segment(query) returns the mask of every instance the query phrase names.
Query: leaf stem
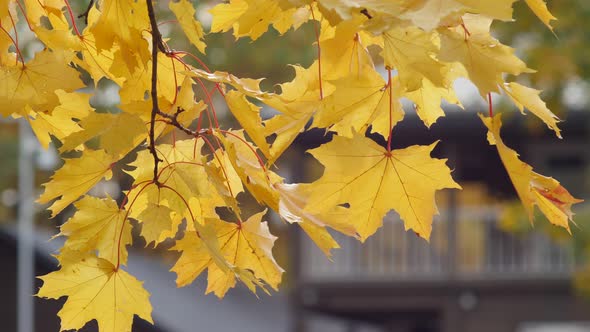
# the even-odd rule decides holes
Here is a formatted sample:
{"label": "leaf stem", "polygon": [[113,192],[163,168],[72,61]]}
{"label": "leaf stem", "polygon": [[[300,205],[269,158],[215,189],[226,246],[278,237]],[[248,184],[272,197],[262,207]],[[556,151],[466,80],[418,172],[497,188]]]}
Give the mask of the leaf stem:
{"label": "leaf stem", "polygon": [[392,114],[393,110],[393,100],[392,85],[391,68],[387,67],[388,75],[388,80],[387,87],[389,90],[389,134],[387,144],[387,150],[390,154],[391,150],[391,145],[393,126]]}
{"label": "leaf stem", "polygon": [[144,185],[139,191],[131,202],[129,207],[126,210],[119,234],[117,248],[117,263],[115,269],[116,272],[119,269],[120,265],[121,248],[122,234],[124,229],[125,223],[127,219],[132,207],[139,196],[150,184],[154,184],[156,182],[152,181],[150,181]]}
{"label": "leaf stem", "polygon": [[4,27],[0,24],[0,30],[2,30],[8,37],[12,42],[14,44],[17,55],[17,64],[20,57],[20,60],[23,65],[23,67],[25,66],[24,59],[21,52],[17,42]]}
{"label": "leaf stem", "polygon": [[22,5],[20,2],[21,1],[17,1],[19,0],[15,1],[21,12],[30,30],[32,31],[34,30],[30,22]]}
{"label": "leaf stem", "polygon": [[74,15],[68,0],[64,0],[64,2],[66,5],[67,10],[69,15],[72,22],[73,28],[77,36],[81,39],[83,38],[81,34],[78,29],[77,25],[76,24]]}

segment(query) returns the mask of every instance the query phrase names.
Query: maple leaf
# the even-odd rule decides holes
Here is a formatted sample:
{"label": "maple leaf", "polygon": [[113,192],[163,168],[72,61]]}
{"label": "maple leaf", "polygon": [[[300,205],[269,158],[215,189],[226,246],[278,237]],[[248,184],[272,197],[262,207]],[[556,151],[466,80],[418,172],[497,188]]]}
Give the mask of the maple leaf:
{"label": "maple leaf", "polygon": [[[253,271],[254,276],[263,280],[276,290],[281,280],[282,269],[276,262],[272,256],[272,247],[276,238],[270,234],[267,223],[261,221],[265,211],[252,215],[247,221],[238,224],[230,223],[217,219],[207,219],[205,223],[213,233],[219,246],[219,251],[225,260],[230,266]],[[177,281],[178,286],[184,286],[192,282],[199,274],[208,269],[208,282],[207,293],[213,292],[219,297],[223,297],[229,288],[234,287],[236,279],[235,271],[225,269],[211,257],[209,246],[195,233],[190,232],[185,234],[184,238],[178,241],[176,245],[172,250],[181,251],[181,255],[172,270],[178,274]]]}
{"label": "maple leaf", "polygon": [[67,295],[67,299],[58,314],[61,320],[61,331],[81,329],[89,321],[96,320],[100,331],[105,332],[131,331],[134,314],[153,324],[151,315],[152,309],[149,299],[149,294],[144,288],[141,282],[125,271],[116,267],[109,261],[89,255],[78,262],[61,262],[61,269],[38,278],[44,281],[36,296],[44,298],[57,299]]}
{"label": "maple leaf", "polygon": [[[366,47],[373,44],[382,44],[382,38],[375,37],[363,31],[360,27],[367,18],[362,15],[354,15],[352,20],[343,21],[334,28],[333,35],[328,38],[326,37],[320,41],[321,46],[322,74],[322,79],[327,80],[333,80],[348,76],[359,75],[365,70],[371,70],[374,68],[373,61]],[[329,29],[322,29],[325,31]]]}
{"label": "maple leaf", "polygon": [[146,240],[146,244],[150,244],[152,241],[156,245],[162,242],[170,236],[168,233],[175,233],[175,228],[179,225],[174,225],[172,217],[173,211],[168,206],[156,204],[148,202],[147,207],[139,214],[138,219],[142,221],[142,226],[141,235]]}
{"label": "maple leaf", "polygon": [[512,19],[513,8],[512,7],[514,2],[518,0],[499,0],[492,2],[476,0],[456,0],[459,2],[469,8],[469,12],[473,13],[477,13],[485,16],[490,18],[499,19],[505,21],[511,21]]}
{"label": "maple leaf", "polygon": [[211,27],[212,32],[228,31],[232,27],[236,38],[237,39],[248,35],[253,41],[257,39],[268,30],[269,23],[273,25],[279,33],[284,34],[292,25],[296,28],[302,25],[309,17],[309,12],[305,9],[302,10],[296,7],[286,8],[283,10],[278,1],[252,0],[231,0],[230,2],[217,5],[209,11],[213,16],[213,21]]}
{"label": "maple leaf", "polygon": [[524,108],[527,109],[541,119],[548,127],[554,131],[557,137],[561,138],[561,132],[557,125],[559,118],[549,110],[543,100],[539,97],[540,91],[526,87],[514,82],[503,84],[502,88],[524,115]]}
{"label": "maple leaf", "polygon": [[144,122],[137,116],[127,113],[112,114],[91,112],[88,116],[82,119],[77,124],[83,129],[73,133],[62,139],[63,143],[59,150],[63,152],[77,148],[92,138],[100,138],[99,146],[109,154],[115,156],[122,156],[126,154],[145,139],[147,132]]}
{"label": "maple leaf", "polygon": [[65,6],[63,1],[57,0],[24,0],[23,2],[26,8],[26,16],[28,21],[36,26],[40,25],[42,18],[47,16],[52,13],[61,13],[62,8]]}
{"label": "maple leaf", "polygon": [[500,113],[493,118],[487,118],[479,115],[484,124],[488,129],[488,140],[491,145],[495,145],[502,161],[531,222],[533,221],[534,205],[538,206],[543,214],[547,217],[550,222],[565,229],[570,233],[569,223],[572,219],[571,205],[583,201],[575,198],[563,187],[555,179],[541,175],[533,171],[533,168],[519,159],[517,153],[505,145],[501,139],[500,135],[500,131],[502,123]]}
{"label": "maple leaf", "polygon": [[282,93],[279,95],[273,95],[267,98],[262,99],[263,102],[280,112],[281,114],[275,116],[265,122],[265,132],[266,136],[277,135],[270,148],[270,156],[268,163],[273,164],[291,144],[300,132],[304,130],[305,126],[319,108],[320,104],[321,90],[324,98],[334,92],[334,87],[325,83],[320,91],[320,83],[317,70],[318,66],[317,60],[308,69],[298,66],[292,66],[295,71],[295,78],[290,82],[281,84]]}
{"label": "maple leaf", "polygon": [[316,113],[313,125],[319,127],[327,127],[343,136],[352,137],[355,132],[364,132],[372,125],[372,131],[387,137],[393,126],[403,119],[404,113],[399,99],[402,94],[402,89],[397,78],[392,79],[391,88],[373,68],[362,72],[360,76],[352,75],[332,82],[335,88],[334,92],[322,101],[321,109]]}
{"label": "maple leaf", "polygon": [[40,196],[37,202],[44,204],[56,198],[61,197],[48,208],[52,211],[52,217],[54,217],[71,203],[87,192],[97,183],[103,178],[107,180],[111,178],[112,174],[111,170],[113,163],[118,161],[103,150],[85,150],[79,158],[65,159],[64,165],[54,173],[50,181],[43,185],[45,189],[44,193]]}
{"label": "maple leaf", "polygon": [[308,235],[321,250],[329,257],[331,257],[331,250],[339,248],[338,244],[329,233],[326,228],[330,227],[344,234],[351,236],[356,236],[356,231],[351,223],[349,214],[346,208],[338,206],[329,211],[324,211],[317,213],[305,211],[305,208],[308,204],[312,188],[309,184],[277,184],[276,187],[280,195],[279,209],[278,212],[283,219],[290,223],[297,223]]}
{"label": "maple leaf", "polygon": [[238,91],[232,90],[225,94],[225,99],[229,109],[260,150],[265,156],[270,157],[270,149],[264,135],[264,131],[259,129],[263,126],[260,116],[260,108],[247,100],[245,94]]}
{"label": "maple leaf", "polygon": [[204,38],[204,32],[200,22],[195,19],[195,10],[192,4],[187,0],[181,0],[177,2],[170,2],[169,7],[176,17],[181,26],[182,29],[190,41],[201,53],[205,53],[206,45],[202,39]]}
{"label": "maple leaf", "polygon": [[319,7],[325,17],[333,23],[337,23],[341,20],[347,20],[351,18],[354,13],[364,9],[373,18],[377,21],[383,24],[379,16],[395,17],[409,11],[417,10],[423,6],[426,0],[407,0],[385,1],[364,0],[350,1],[323,0],[319,2]]}
{"label": "maple leaf", "polygon": [[525,1],[529,7],[542,22],[553,32],[553,28],[551,25],[551,21],[557,19],[550,13],[544,0],[526,0]]}
{"label": "maple leaf", "polygon": [[450,88],[438,87],[433,84],[427,79],[423,79],[421,87],[414,91],[404,93],[404,96],[411,100],[415,105],[416,113],[427,127],[429,127],[436,122],[438,118],[442,117],[445,113],[441,106],[442,101],[443,99],[452,104],[457,105],[462,108],[461,104],[453,89]]}
{"label": "maple leaf", "polygon": [[67,236],[67,238],[60,256],[67,255],[73,255],[84,256],[88,253],[95,250],[98,252],[98,257],[107,260],[113,264],[126,264],[127,258],[127,253],[126,246],[132,243],[131,232],[132,227],[126,219],[127,214],[125,210],[121,210],[115,201],[111,198],[100,198],[89,196],[85,196],[74,204],[77,210],[75,214],[64,223],[60,228],[60,233],[56,236]]}
{"label": "maple leaf", "polygon": [[352,138],[335,136],[332,141],[308,152],[325,166],[324,176],[313,183],[308,205],[304,208],[308,211],[325,211],[326,207],[348,204],[352,222],[363,242],[382,225],[382,220],[391,209],[395,210],[404,222],[406,230],[411,229],[425,239],[429,239],[432,228],[432,220],[437,211],[435,203],[435,191],[447,188],[461,188],[453,180],[444,159],[431,158],[430,154],[437,143],[426,146],[412,146],[404,149],[388,151],[370,139],[356,133]]}
{"label": "maple leaf", "polygon": [[[174,145],[162,144],[157,146],[158,155],[164,160],[159,170],[158,183],[153,182],[153,158],[149,151],[143,150],[138,153],[136,160],[128,165],[136,169],[126,172],[135,179],[134,185],[135,189],[128,193],[129,199],[127,206],[130,217],[136,219],[142,224],[145,222],[153,224],[148,226],[143,225],[142,235],[146,235],[146,241],[160,243],[165,239],[174,236],[183,218],[187,215],[188,203],[189,198],[194,197],[198,199],[211,197],[215,192],[211,188],[200,151],[203,145],[202,141],[190,140],[176,141]],[[155,211],[149,211],[156,206],[169,208],[173,213],[169,214],[172,222],[168,224],[168,220],[157,220],[158,225],[154,225],[154,218],[164,217],[154,215]]]}
{"label": "maple leaf", "polygon": [[464,25],[441,30],[440,37],[441,48],[437,58],[446,62],[459,62],[466,72],[466,76],[477,86],[482,96],[490,92],[499,92],[498,85],[503,85],[503,74],[507,73],[514,75],[533,71],[523,62],[513,54],[513,49],[500,43],[489,34],[489,30],[492,20],[469,14],[463,16]]}
{"label": "maple leaf", "polygon": [[96,47],[98,51],[111,49],[115,43],[119,46],[118,52],[114,52],[115,56],[121,59],[129,70],[132,71],[141,64],[145,64],[149,58],[148,42],[142,37],[142,32],[149,29],[149,23],[147,9],[144,3],[128,0],[104,0],[100,2],[100,10],[95,7],[91,8],[91,11],[100,11],[100,15],[97,20],[90,28],[90,32],[94,35]]}
{"label": "maple leaf", "polygon": [[59,89],[70,92],[85,86],[79,78],[79,73],[73,68],[69,64],[74,56],[73,52],[61,50],[53,51],[44,50],[35,54],[35,58],[24,65],[20,64],[16,66],[3,66],[0,70],[0,107],[2,116],[8,116],[14,113],[21,113],[27,104],[33,109],[51,110],[59,104],[58,98],[53,91]]}
{"label": "maple leaf", "polygon": [[385,65],[398,70],[399,79],[403,87],[408,91],[413,91],[419,89],[424,77],[438,87],[445,87],[449,84],[445,80],[445,73],[448,69],[434,58],[434,55],[438,53],[438,47],[434,44],[435,34],[425,32],[418,28],[410,26],[411,27],[395,27],[383,33],[384,47],[383,54]]}
{"label": "maple leaf", "polygon": [[279,197],[279,193],[275,190],[274,185],[278,183],[282,182],[282,178],[270,170],[263,168],[260,161],[254,153],[254,147],[247,142],[240,131],[232,131],[232,135],[220,136],[219,137],[224,146],[230,162],[243,184],[259,203],[265,204],[275,211],[278,211]]}

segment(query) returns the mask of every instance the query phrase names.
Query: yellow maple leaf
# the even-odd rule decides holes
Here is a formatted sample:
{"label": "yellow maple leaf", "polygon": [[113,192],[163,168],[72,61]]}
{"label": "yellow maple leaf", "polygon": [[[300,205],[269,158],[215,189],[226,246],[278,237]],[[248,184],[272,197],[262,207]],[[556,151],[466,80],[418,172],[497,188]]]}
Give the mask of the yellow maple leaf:
{"label": "yellow maple leaf", "polygon": [[530,88],[527,87],[514,82],[503,84],[502,88],[524,115],[524,108],[527,109],[541,119],[548,127],[554,131],[558,138],[562,138],[560,130],[557,125],[559,118],[547,108],[545,102],[541,99],[539,95],[541,91]]}
{"label": "yellow maple leaf", "polygon": [[555,179],[541,175],[533,171],[531,166],[521,161],[517,153],[505,145],[501,139],[500,134],[500,130],[502,125],[500,113],[493,118],[490,118],[479,115],[483,122],[488,129],[488,140],[491,145],[495,145],[502,161],[531,222],[533,221],[534,210],[534,206],[537,205],[550,222],[556,225],[564,228],[570,232],[569,223],[572,219],[571,205],[582,201],[575,198],[563,187]]}
{"label": "yellow maple leaf", "polygon": [[126,246],[132,243],[131,233],[132,227],[128,220],[125,219],[127,211],[119,209],[116,201],[109,197],[103,199],[90,196],[85,196],[74,204],[77,210],[75,214],[64,223],[60,228],[60,232],[57,236],[67,236],[63,249],[60,255],[71,255],[74,251],[78,255],[84,256],[91,251],[97,250],[99,258],[107,260],[115,265],[119,264],[126,264],[127,258],[127,251]]}
{"label": "yellow maple leaf", "polygon": [[[152,223],[149,227],[149,234],[146,233],[146,240],[153,240],[157,238],[156,244],[175,235],[184,217],[196,217],[190,210],[189,200],[192,196],[197,199],[214,197],[217,193],[213,190],[204,166],[204,159],[200,153],[204,142],[193,139],[177,141],[173,145],[167,144],[156,145],[158,156],[164,161],[159,164],[158,184],[153,182],[153,157],[148,150],[143,150],[138,153],[135,161],[128,165],[136,169],[126,172],[135,179],[134,184],[134,189],[128,193],[129,198],[126,208],[130,211],[128,215],[142,223],[147,220]],[[150,220],[154,219],[153,211],[148,211],[155,206],[163,206],[170,209],[171,223],[161,220],[155,224]]]}
{"label": "yellow maple leaf", "polygon": [[52,13],[60,13],[62,9],[65,5],[63,1],[57,0],[23,0],[26,10],[26,16],[29,22],[35,26],[39,26],[41,23],[41,19],[48,16]]}
{"label": "yellow maple leaf", "polygon": [[312,187],[308,184],[278,184],[275,185],[280,195],[279,210],[279,214],[286,222],[298,224],[324,253],[327,257],[331,257],[331,250],[339,248],[338,244],[329,233],[326,228],[329,227],[350,236],[356,236],[356,231],[350,220],[350,216],[347,209],[338,206],[329,211],[324,211],[317,213],[304,211],[311,193]]}
{"label": "yellow maple leaf", "polygon": [[225,99],[229,109],[253,141],[266,157],[270,157],[270,149],[264,135],[264,130],[260,130],[263,125],[260,116],[260,108],[247,100],[245,94],[235,90],[225,93]]}
{"label": "yellow maple leaf", "polygon": [[110,261],[92,256],[87,256],[78,262],[61,262],[61,269],[38,278],[43,280],[43,285],[39,290],[37,296],[45,298],[58,299],[67,295],[67,299],[58,314],[61,320],[61,331],[81,329],[89,321],[96,320],[100,331],[105,332],[131,331],[134,314],[153,324],[151,315],[152,307],[149,301],[149,294],[144,288],[141,282],[125,271],[117,268]]}
{"label": "yellow maple leaf", "polygon": [[[265,211],[254,215],[240,224],[229,223],[218,219],[208,219],[204,222],[210,227],[215,237],[224,260],[231,267],[235,267],[241,270],[251,270],[256,278],[262,279],[276,291],[280,282],[283,269],[277,264],[272,255],[272,248],[276,238],[270,234],[267,223],[261,221]],[[191,282],[206,269],[209,269],[207,293],[212,292],[219,297],[223,297],[227,291],[235,285],[236,274],[234,269],[225,269],[210,256],[210,250],[205,242],[195,233],[191,232],[185,234],[184,238],[178,241],[172,250],[181,251],[181,255],[171,270],[177,273],[177,286],[185,286]]]}
{"label": "yellow maple leaf", "polygon": [[430,154],[437,143],[426,146],[411,146],[404,149],[389,151],[363,135],[357,134],[350,138],[335,136],[332,141],[309,152],[325,166],[324,175],[313,184],[306,211],[325,211],[325,209],[344,204],[350,204],[351,221],[363,242],[382,225],[382,220],[389,211],[395,210],[404,222],[406,230],[411,229],[425,239],[430,239],[433,216],[438,213],[435,202],[435,191],[447,188],[461,188],[453,179],[444,159],[431,158]]}
{"label": "yellow maple leaf", "polygon": [[[327,80],[333,80],[348,76],[360,75],[365,70],[372,70],[374,67],[372,59],[366,47],[381,40],[361,30],[362,23],[366,21],[366,17],[360,14],[354,16],[353,19],[344,21],[338,24],[333,31],[333,35],[320,41],[322,66],[322,79]],[[325,35],[328,28],[321,28]]]}
{"label": "yellow maple leaf", "polygon": [[54,217],[71,203],[87,192],[97,183],[103,178],[107,180],[111,178],[112,174],[111,169],[116,159],[109,155],[103,150],[85,150],[79,158],[65,159],[65,164],[54,173],[50,181],[43,185],[45,189],[44,193],[39,197],[38,202],[44,204],[56,198],[61,197],[48,208],[52,211],[52,217]]}
{"label": "yellow maple leaf", "polygon": [[[306,21],[309,17],[309,11],[305,10],[300,10],[296,7],[282,8],[278,1],[254,0],[232,0],[228,3],[223,3],[217,5],[209,11],[213,16],[213,20],[211,30],[213,32],[227,31],[232,27],[235,38],[237,39],[248,35],[253,40],[257,39],[268,30],[268,26],[272,23],[279,33],[283,34],[292,26],[298,27]],[[289,3],[283,3],[284,6]]]}
{"label": "yellow maple leaf", "polygon": [[150,57],[150,53],[147,42],[142,36],[143,31],[149,31],[150,26],[147,11],[147,7],[144,3],[131,0],[104,0],[100,2],[100,10],[93,6],[90,12],[100,11],[100,15],[95,16],[97,20],[91,24],[89,30],[94,36],[96,47],[98,51],[113,49],[113,45],[118,45],[118,51],[113,54],[122,61],[131,72],[141,64],[146,64]]}
{"label": "yellow maple leaf", "polygon": [[47,149],[51,140],[50,135],[55,137],[63,142],[64,138],[75,132],[82,130],[75,119],[81,119],[87,117],[93,110],[89,105],[90,94],[78,92],[66,92],[62,90],[56,90],[55,93],[59,100],[60,104],[55,107],[51,113],[39,112],[34,112],[30,111],[27,119],[40,142],[43,147]]}
{"label": "yellow maple leaf", "polygon": [[427,0],[406,0],[384,1],[364,0],[350,1],[328,0],[322,0],[318,2],[319,8],[324,16],[333,24],[337,23],[341,20],[347,20],[351,18],[353,14],[363,9],[373,18],[371,20],[378,22],[379,24],[374,26],[375,29],[389,26],[387,19],[383,19],[382,16],[389,18],[399,16],[406,12],[416,10],[422,7]]}
{"label": "yellow maple leaf", "polygon": [[291,144],[300,132],[304,130],[305,126],[320,106],[320,91],[322,91],[325,98],[335,90],[332,85],[325,82],[320,90],[320,82],[318,74],[318,63],[316,60],[309,68],[305,68],[298,66],[292,66],[295,71],[295,78],[290,82],[281,84],[282,93],[279,95],[273,95],[267,98],[262,99],[263,102],[280,112],[281,114],[275,116],[265,122],[265,136],[277,135],[270,148],[270,156],[268,163],[273,164]]}
{"label": "yellow maple leaf", "polygon": [[441,105],[443,99],[452,104],[462,107],[461,103],[452,88],[437,87],[428,80],[424,78],[420,88],[414,91],[404,93],[403,95],[412,101],[415,105],[416,112],[425,125],[430,128],[430,126],[436,122],[438,118],[444,116],[444,111]]}
{"label": "yellow maple leaf", "polygon": [[[145,95],[151,90],[152,65],[150,59],[144,64],[138,64],[138,67],[131,70],[121,61],[121,57],[115,57],[109,72],[117,77],[121,77],[126,78],[122,84],[119,92],[122,104],[128,104],[134,101],[145,101]],[[157,57],[158,65],[157,86],[159,96],[165,98],[169,103],[173,103],[178,91],[178,82],[184,82],[185,76],[177,64],[175,68],[172,62],[177,61],[160,52]]]}
{"label": "yellow maple leaf", "polygon": [[57,106],[59,102],[54,90],[60,89],[69,92],[84,87],[84,83],[80,80],[78,71],[69,65],[74,56],[72,51],[53,51],[45,50],[35,54],[34,58],[25,65],[21,64],[14,66],[1,66],[0,71],[0,114],[7,117],[13,113],[20,113],[25,116],[24,108],[28,104],[35,111],[39,110],[46,111],[51,110]]}
{"label": "yellow maple leaf", "polygon": [[386,67],[397,69],[401,85],[408,91],[413,91],[419,89],[424,77],[438,87],[446,87],[450,83],[446,81],[445,76],[448,69],[433,57],[438,53],[438,48],[434,41],[435,37],[435,33],[428,33],[416,27],[409,26],[407,27],[395,27],[383,33],[384,45],[383,56]]}
{"label": "yellow maple leaf", "polygon": [[175,233],[176,229],[172,219],[172,215],[173,211],[167,206],[148,202],[147,207],[139,214],[138,219],[141,223],[142,227],[141,231],[141,235],[146,241],[146,246],[153,242],[155,246],[162,242],[169,237],[169,233]]}
{"label": "yellow maple leaf", "polygon": [[461,3],[461,0],[428,0],[422,7],[417,10],[404,13],[401,17],[405,19],[409,19],[416,26],[424,31],[429,32],[436,29],[437,27],[446,25],[449,21],[453,21],[455,17],[460,16],[465,12],[471,8],[465,4]]}
{"label": "yellow maple leaf", "polygon": [[489,31],[492,20],[477,15],[465,14],[463,18],[464,25],[440,30],[441,48],[437,59],[447,62],[456,62],[461,64],[465,71],[465,75],[477,86],[481,95],[485,96],[490,92],[499,92],[498,85],[503,85],[503,74],[517,75],[528,72],[533,72],[524,62],[514,55],[513,49],[500,43],[490,35]]}
{"label": "yellow maple leaf", "polygon": [[263,168],[253,151],[255,148],[244,139],[242,131],[232,131],[232,135],[223,136],[218,135],[224,146],[230,162],[243,184],[257,201],[266,205],[275,211],[278,211],[279,198],[279,194],[274,187],[274,184],[282,182],[282,178],[270,170]]}
{"label": "yellow maple leaf", "polygon": [[525,0],[528,6],[539,19],[553,32],[553,28],[551,25],[551,21],[557,19],[551,13],[548,9],[545,1],[541,0]]}
{"label": "yellow maple leaf", "polygon": [[189,40],[201,53],[205,53],[206,44],[203,42],[204,34],[203,29],[199,21],[195,20],[195,10],[192,4],[187,0],[181,0],[177,2],[170,2],[169,7],[176,17],[181,26],[182,29]]}
{"label": "yellow maple leaf", "polygon": [[126,154],[146,138],[147,134],[146,127],[142,119],[135,115],[123,112],[116,114],[91,112],[88,116],[80,120],[78,124],[82,129],[71,134],[63,139],[63,144],[60,148],[61,152],[72,150],[77,148],[92,138],[100,138],[99,146],[112,156],[122,156]]}
{"label": "yellow maple leaf", "polygon": [[[364,132],[372,125],[372,131],[388,137],[391,128],[403,119],[405,113],[399,100],[403,90],[398,81],[394,76],[391,88],[373,68],[362,72],[360,76],[353,75],[331,82],[335,88],[334,92],[322,101],[321,107],[314,118],[314,126],[329,128],[334,131],[338,132],[341,136],[352,137],[355,132]],[[391,114],[391,127],[389,120]]]}
{"label": "yellow maple leaf", "polygon": [[498,0],[490,2],[491,1],[471,0],[455,0],[468,7],[470,13],[477,13],[490,18],[499,19],[505,21],[511,21],[513,12],[512,4],[518,0]]}
{"label": "yellow maple leaf", "polygon": [[[209,217],[217,216],[216,212],[207,214],[206,211],[210,211],[211,207],[218,206],[227,206],[235,213],[239,215],[240,211],[237,199],[237,195],[245,191],[240,176],[234,167],[228,153],[222,149],[217,149],[212,160],[205,165],[205,169],[209,178],[209,183],[211,188],[208,192],[213,193],[210,197],[199,197],[197,211],[201,211],[201,215]],[[190,220],[189,215],[186,220]],[[202,222],[202,218],[197,221]]]}

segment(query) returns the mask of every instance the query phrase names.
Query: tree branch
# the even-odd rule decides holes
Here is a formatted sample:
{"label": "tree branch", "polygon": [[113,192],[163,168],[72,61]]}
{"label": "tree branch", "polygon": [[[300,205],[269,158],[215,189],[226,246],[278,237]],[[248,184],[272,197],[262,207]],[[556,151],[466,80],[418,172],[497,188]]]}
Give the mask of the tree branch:
{"label": "tree branch", "polygon": [[84,21],[87,26],[88,24],[88,17],[89,13],[95,2],[95,0],[90,0],[90,1],[87,7],[86,11],[78,15],[77,18],[81,18],[84,17]]}
{"label": "tree branch", "polygon": [[151,87],[152,108],[150,121],[149,142],[149,149],[154,158],[153,181],[159,186],[158,177],[158,163],[162,160],[158,157],[155,145],[155,122],[157,113],[163,113],[159,110],[157,86],[158,54],[159,44],[163,44],[155,16],[152,0],[146,0],[151,29],[152,39],[152,64]]}

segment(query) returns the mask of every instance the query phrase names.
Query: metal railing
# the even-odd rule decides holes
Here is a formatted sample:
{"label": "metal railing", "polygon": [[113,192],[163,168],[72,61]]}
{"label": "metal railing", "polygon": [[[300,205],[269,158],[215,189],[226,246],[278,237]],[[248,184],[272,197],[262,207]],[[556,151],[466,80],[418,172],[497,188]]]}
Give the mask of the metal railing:
{"label": "metal railing", "polygon": [[371,280],[467,278],[479,279],[492,278],[520,278],[569,277],[575,266],[573,250],[570,244],[556,242],[543,233],[532,230],[524,234],[513,234],[501,230],[498,225],[500,209],[490,206],[456,207],[453,211],[442,211],[440,216],[435,217],[430,244],[412,232],[405,232],[403,222],[392,213],[385,218],[383,227],[363,244],[354,239],[335,233],[335,238],[342,248],[334,251],[332,263],[302,233],[301,255],[301,277],[308,281],[358,281]]}

